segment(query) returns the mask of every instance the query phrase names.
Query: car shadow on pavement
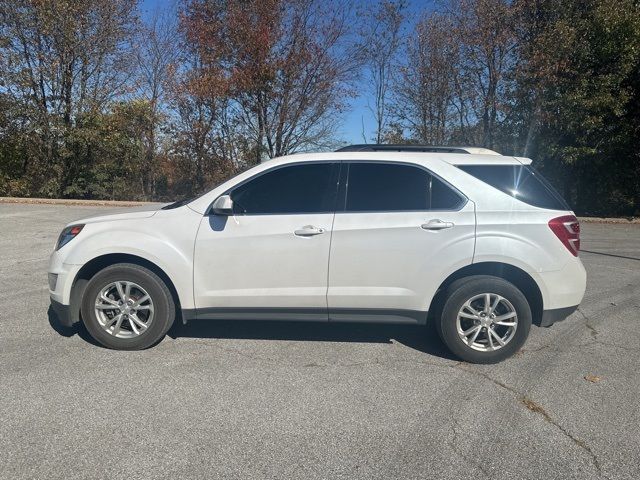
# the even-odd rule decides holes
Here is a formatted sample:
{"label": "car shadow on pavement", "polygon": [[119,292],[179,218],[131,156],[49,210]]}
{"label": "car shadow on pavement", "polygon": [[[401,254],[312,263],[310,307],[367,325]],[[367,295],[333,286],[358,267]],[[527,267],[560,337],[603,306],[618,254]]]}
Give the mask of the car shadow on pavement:
{"label": "car shadow on pavement", "polygon": [[66,326],[61,323],[54,309],[50,305],[47,312],[50,326],[60,335],[64,337],[71,337],[77,334],[81,338],[87,342],[101,347],[90,335],[82,322],[78,323],[71,327]]}
{"label": "car shadow on pavement", "polygon": [[356,323],[323,323],[317,322],[222,320],[209,321],[205,320],[191,320],[188,324],[176,323],[167,334],[172,338],[198,338],[260,340],[283,340],[309,342],[379,343],[390,344],[394,341],[424,353],[447,359],[455,359],[441,341],[431,321],[427,326],[407,325],[391,325]]}
{"label": "car shadow on pavement", "polygon": [[[247,340],[278,340],[322,342],[367,343],[390,344],[394,341],[421,352],[445,359],[455,359],[441,341],[430,318],[427,326],[407,325],[393,325],[358,323],[325,323],[315,322],[228,320],[192,320],[186,325],[178,321],[168,332],[168,336],[173,339],[180,338],[236,339]],[[63,326],[53,308],[49,307],[47,314],[50,325],[59,335],[67,338],[77,335],[86,342],[102,348],[90,335],[81,321],[72,327]]]}

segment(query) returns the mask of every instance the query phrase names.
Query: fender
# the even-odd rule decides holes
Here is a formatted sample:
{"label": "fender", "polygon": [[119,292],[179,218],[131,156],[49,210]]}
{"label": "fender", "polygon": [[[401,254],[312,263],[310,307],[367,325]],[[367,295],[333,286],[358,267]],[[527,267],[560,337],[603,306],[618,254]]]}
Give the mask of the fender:
{"label": "fender", "polygon": [[[551,229],[548,233],[543,229],[536,228],[525,225],[519,225],[519,232],[497,232],[490,228],[478,226],[478,233],[476,241],[476,247],[473,264],[490,262],[511,265],[525,272],[535,281],[541,294],[544,309],[549,302],[550,295],[548,283],[543,279],[544,272],[554,272],[562,270],[569,260],[561,249],[555,249],[543,248],[542,246],[557,241],[552,235]],[[542,234],[545,238],[540,238]]]}
{"label": "fender", "polygon": [[[70,267],[68,271],[74,271],[74,278],[82,266],[95,259],[109,254],[132,255],[143,259],[157,266],[170,278],[174,286],[182,308],[193,308],[193,249],[198,223],[193,217],[189,216],[191,225],[176,225],[172,222],[160,222],[149,219],[115,224],[110,222],[90,223],[85,226],[82,240],[76,244],[72,242],[68,245],[73,247],[64,258],[64,264]],[[69,298],[72,281],[68,283],[69,292],[65,291],[65,298]]]}

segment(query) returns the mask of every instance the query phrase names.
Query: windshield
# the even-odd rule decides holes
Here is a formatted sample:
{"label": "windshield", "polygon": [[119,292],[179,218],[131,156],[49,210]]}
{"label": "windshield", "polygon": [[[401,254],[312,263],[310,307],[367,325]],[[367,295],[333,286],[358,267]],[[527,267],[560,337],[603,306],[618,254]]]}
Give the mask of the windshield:
{"label": "windshield", "polygon": [[184,199],[178,200],[171,203],[162,207],[162,210],[168,210],[178,208],[194,201],[203,196],[223,183],[226,179],[225,180],[216,182],[210,185],[203,189],[202,193],[195,196],[190,196]]}

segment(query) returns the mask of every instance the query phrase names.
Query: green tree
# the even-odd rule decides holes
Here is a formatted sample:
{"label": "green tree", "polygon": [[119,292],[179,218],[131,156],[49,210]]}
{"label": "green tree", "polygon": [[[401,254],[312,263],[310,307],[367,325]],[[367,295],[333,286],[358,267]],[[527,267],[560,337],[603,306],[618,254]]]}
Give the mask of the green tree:
{"label": "green tree", "polygon": [[29,147],[22,166],[22,177],[29,180],[31,193],[49,196],[64,196],[83,167],[85,159],[79,154],[84,151],[85,123],[91,124],[92,117],[100,114],[114,97],[126,94],[127,85],[133,71],[131,41],[138,24],[136,0],[85,0],[81,2],[70,0],[0,0],[0,70],[2,91],[8,102],[19,106],[12,121],[19,124],[29,137]]}
{"label": "green tree", "polygon": [[560,0],[540,1],[526,0],[515,4],[520,9],[519,70],[515,73],[519,87],[519,94],[515,95],[514,116],[520,122],[519,141],[523,153],[540,159],[544,167],[563,189],[567,197],[580,213],[601,214],[612,212],[632,214],[637,207],[638,197],[636,178],[638,159],[634,131],[637,132],[637,75],[640,58],[640,8],[637,1],[629,0],[596,0],[582,1]]}

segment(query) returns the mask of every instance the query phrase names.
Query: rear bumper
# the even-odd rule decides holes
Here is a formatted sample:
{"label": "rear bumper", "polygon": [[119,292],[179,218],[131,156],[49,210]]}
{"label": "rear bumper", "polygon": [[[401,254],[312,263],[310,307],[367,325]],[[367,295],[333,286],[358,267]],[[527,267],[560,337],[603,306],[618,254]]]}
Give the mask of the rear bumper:
{"label": "rear bumper", "polygon": [[580,304],[585,294],[587,276],[583,265],[579,258],[572,258],[559,270],[538,272],[536,279],[543,295],[543,308],[545,312],[548,310],[561,310],[567,308],[573,308],[575,311],[576,306]]}
{"label": "rear bumper", "polygon": [[565,319],[577,310],[578,305],[574,306],[554,309],[544,310],[541,317],[539,326],[544,327],[548,327],[552,325],[557,322],[561,321]]}

